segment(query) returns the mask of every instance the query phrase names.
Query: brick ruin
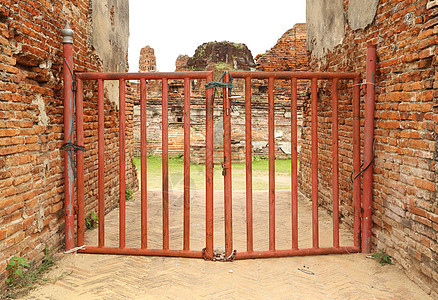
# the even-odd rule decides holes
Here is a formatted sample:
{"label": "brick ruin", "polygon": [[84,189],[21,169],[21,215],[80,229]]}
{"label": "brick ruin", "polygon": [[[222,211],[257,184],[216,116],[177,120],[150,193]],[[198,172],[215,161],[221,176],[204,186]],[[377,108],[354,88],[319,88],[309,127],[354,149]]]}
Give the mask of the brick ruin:
{"label": "brick ruin", "polygon": [[[307,27],[308,47],[311,51],[310,70],[315,71],[360,72],[364,81],[366,62],[366,49],[368,44],[376,44],[378,58],[377,65],[375,127],[375,157],[374,162],[372,252],[384,248],[395,260],[408,276],[434,298],[438,298],[438,216],[437,177],[438,95],[436,91],[438,74],[437,61],[438,51],[436,35],[438,31],[438,1],[377,1],[373,0],[349,1],[336,0],[328,4],[318,0],[308,0]],[[320,83],[318,118],[320,122],[318,135],[320,159],[319,184],[319,197],[323,206],[330,210],[331,204],[331,109],[330,90]],[[349,177],[352,170],[351,145],[351,115],[351,85],[340,85],[340,130],[340,151],[341,205],[352,202],[352,186]],[[310,194],[310,143],[303,143],[300,178],[301,189]],[[303,141],[310,141],[310,101],[304,104],[303,119]],[[347,222],[351,213],[344,205],[343,213]],[[364,97],[362,89],[361,101],[363,106]]]}
{"label": "brick ruin", "polygon": [[308,71],[308,59],[306,43],[306,23],[299,23],[294,25],[291,29],[287,30],[272,48],[264,54],[260,54],[255,57],[257,71]]}
{"label": "brick ruin", "polygon": [[187,65],[182,67],[182,70],[191,71],[198,71],[213,70],[217,71],[226,70],[254,70],[255,64],[252,54],[245,44],[237,43],[233,43],[226,41],[221,42],[212,42],[204,43],[197,47],[193,56],[188,58]]}
{"label": "brick ruin", "polygon": [[188,61],[190,57],[187,55],[179,55],[175,63],[175,71],[182,71],[186,70]]}
{"label": "brick ruin", "polygon": [[[103,2],[80,0],[74,2],[61,0],[27,2],[29,1],[7,0],[0,3],[0,68],[1,72],[0,87],[0,287],[5,281],[7,263],[12,256],[22,256],[33,266],[40,264],[46,247],[60,248],[64,240],[64,170],[62,146],[64,142],[63,125],[62,40],[60,32],[67,20],[74,31],[74,71],[125,71],[127,67],[126,56],[127,46],[120,37],[125,33],[128,7],[116,0],[107,1],[107,8]],[[84,108],[85,130],[85,196],[86,212],[97,211],[97,99],[93,95],[96,87],[86,86]],[[105,120],[105,163],[106,209],[110,210],[118,204],[118,109],[111,98],[111,84],[106,85]],[[132,133],[133,99],[127,98],[127,117],[127,186],[134,191],[137,187],[136,174],[130,162],[132,158]],[[102,41],[95,32],[96,28],[107,37]],[[122,45],[108,38],[109,31]],[[110,40],[115,47],[109,45]]]}
{"label": "brick ruin", "polygon": [[154,49],[149,46],[145,46],[145,47],[141,49],[140,53],[139,62],[139,71],[142,72],[153,72],[157,71],[156,60],[155,54],[154,53]]}
{"label": "brick ruin", "polygon": [[[193,57],[185,55],[180,55],[175,62],[176,71],[199,70],[215,70],[216,81],[221,76],[224,70],[273,70],[273,66],[279,62],[293,60],[294,63],[282,63],[279,71],[300,71],[307,70],[307,59],[305,29],[305,24],[296,24],[292,29],[288,30],[268,52],[262,55],[258,55],[255,63],[251,53],[245,45],[236,43],[224,42],[204,43],[197,48]],[[191,154],[191,160],[195,163],[203,163],[205,155],[205,93],[204,82],[194,80],[191,84]],[[252,80],[252,94],[253,145],[254,155],[267,157],[268,153],[267,114],[267,82],[260,80]],[[277,157],[290,157],[290,84],[285,85],[284,81],[277,81],[275,93],[275,115],[277,144],[276,153]],[[183,81],[169,81],[169,156],[183,155]],[[156,156],[161,155],[161,82],[150,81],[147,85],[148,154]],[[233,101],[234,107],[232,114],[232,159],[236,162],[244,162],[245,129],[244,81],[235,79],[233,94],[241,97]],[[222,163],[222,99],[215,96],[214,109],[214,151],[215,163]],[[137,144],[135,150],[135,155],[140,155],[140,112],[139,105],[135,105],[135,133]],[[304,81],[299,81],[299,107],[307,96],[308,83]],[[299,109],[299,125],[301,129],[301,109]],[[301,134],[299,128],[299,144]]]}

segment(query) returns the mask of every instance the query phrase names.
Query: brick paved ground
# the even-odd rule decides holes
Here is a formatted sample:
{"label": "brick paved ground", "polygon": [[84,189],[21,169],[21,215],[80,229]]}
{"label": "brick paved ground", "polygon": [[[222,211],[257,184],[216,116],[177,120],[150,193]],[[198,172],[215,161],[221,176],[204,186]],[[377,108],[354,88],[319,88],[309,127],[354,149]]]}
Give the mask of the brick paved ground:
{"label": "brick paved ground", "polygon": [[[369,299],[428,299],[427,295],[404,275],[396,265],[382,267],[375,261],[361,254],[314,256],[251,260],[228,262],[208,262],[199,259],[79,254],[70,254],[64,256],[56,270],[52,271],[51,276],[74,271],[54,284],[47,284],[38,288],[28,295],[25,299],[141,299],[156,298],[183,299],[187,298],[228,299]],[[192,203],[191,248],[196,250],[204,248],[205,216],[204,195],[203,191],[192,191]],[[254,192],[255,213],[255,249],[268,249],[268,211],[267,192]],[[290,247],[290,192],[277,192],[277,249]],[[149,192],[148,220],[149,234],[148,246],[152,248],[161,246],[161,200],[159,192]],[[178,249],[182,247],[182,193],[172,193],[170,199],[171,221],[170,226],[171,248]],[[234,204],[233,217],[235,249],[246,248],[244,209],[245,196],[243,192],[235,192],[233,198]],[[139,247],[139,193],[133,201],[127,203],[127,246]],[[310,202],[301,195],[300,200],[300,247],[309,247],[311,242]],[[215,192],[215,247],[223,250],[223,206],[219,204],[222,196],[222,192]],[[106,245],[118,245],[117,235],[118,209],[106,216]],[[321,246],[331,245],[331,218],[326,212],[320,212],[321,232]],[[351,244],[352,235],[345,229],[341,229],[341,244]],[[86,241],[88,245],[95,245],[97,240],[97,230],[87,232]]]}

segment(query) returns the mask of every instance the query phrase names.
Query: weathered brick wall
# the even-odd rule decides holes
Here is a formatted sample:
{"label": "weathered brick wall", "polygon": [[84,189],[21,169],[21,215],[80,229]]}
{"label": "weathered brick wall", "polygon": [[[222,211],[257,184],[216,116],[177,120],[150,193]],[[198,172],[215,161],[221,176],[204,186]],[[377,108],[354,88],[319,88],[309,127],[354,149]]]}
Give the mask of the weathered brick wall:
{"label": "weathered brick wall", "polygon": [[256,67],[258,71],[308,71],[308,60],[306,42],[306,23],[298,23],[284,33],[273,47],[264,54],[260,54],[255,57],[256,63]]}
{"label": "weathered brick wall", "polygon": [[180,55],[177,58],[176,62],[175,60],[175,71],[183,71],[187,70],[187,64],[190,57],[187,55]]}
{"label": "weathered brick wall", "polygon": [[[384,248],[406,272],[409,277],[434,297],[438,299],[438,200],[436,192],[437,186],[437,153],[436,144],[438,129],[437,66],[437,33],[438,7],[427,9],[427,0],[415,1],[386,1],[378,1],[377,13],[371,24],[363,29],[351,30],[350,25],[345,22],[345,36],[340,44],[320,58],[312,57],[310,65],[313,71],[353,71],[362,73],[365,79],[366,48],[368,43],[377,44],[378,68],[376,88],[374,180],[373,187],[373,217],[372,244],[373,250]],[[318,110],[320,167],[319,177],[320,183],[319,190],[323,205],[330,207],[331,165],[331,115],[330,92],[321,86],[319,93]],[[351,204],[351,184],[349,177],[351,170],[351,94],[347,91],[352,86],[342,85],[340,94],[345,94],[340,103],[340,154],[341,204]],[[302,189],[310,191],[309,171],[310,147],[309,143],[303,145],[300,185]],[[304,123],[303,140],[310,140],[309,122],[310,104],[306,102],[304,112]],[[349,2],[344,0],[344,11],[339,14],[347,14]],[[364,96],[362,91],[361,103],[363,108]],[[363,126],[363,111],[361,115]]]}
{"label": "weathered brick wall", "polygon": [[[73,49],[74,53],[75,71],[97,71],[101,69],[101,59],[94,53],[90,44],[90,19],[91,9],[87,0],[81,0],[72,2],[63,0],[45,1],[32,1],[4,0],[0,5],[0,69],[2,76],[0,80],[0,286],[4,283],[7,262],[14,255],[25,257],[32,265],[40,263],[45,246],[61,246],[64,239],[64,217],[63,202],[64,198],[63,153],[60,149],[63,143],[62,40],[60,31],[68,20],[75,33]],[[97,180],[97,150],[96,97],[91,97],[96,87],[88,87],[86,91],[84,106],[85,132],[85,195],[87,211],[96,210]],[[117,140],[117,108],[107,99],[105,105],[106,113],[106,196],[108,209],[115,206],[118,191],[117,184],[118,173]],[[132,145],[129,138],[132,134],[132,121],[133,102],[128,100],[127,108],[128,120],[127,157],[132,159]],[[131,164],[127,163],[127,186],[135,189],[137,180]]]}
{"label": "weathered brick wall", "polygon": [[[191,96],[191,160],[196,163],[203,163],[205,159],[205,81],[192,81]],[[268,122],[267,115],[268,106],[267,99],[267,82],[253,80],[252,111],[252,127],[254,155],[268,157],[268,131],[267,126]],[[182,155],[184,151],[183,125],[184,121],[183,114],[184,109],[183,100],[183,81],[169,81],[169,108],[168,115],[169,121],[168,125],[169,135],[169,156],[175,156]],[[147,85],[147,154],[157,156],[161,155],[162,132],[161,81],[149,81]],[[275,112],[276,152],[277,157],[290,157],[290,130],[291,126],[290,103],[290,95],[282,93],[275,93]],[[245,126],[244,81],[236,78],[233,93],[242,97],[233,101],[234,107],[231,120],[232,124],[232,158],[234,162],[244,162]],[[222,97],[215,97],[214,106],[214,144],[215,162],[219,163],[223,161],[222,154],[223,133],[222,124]],[[137,104],[134,115],[135,123],[134,139],[136,144],[135,149],[135,155],[140,156],[140,108]],[[135,95],[139,100],[138,83],[133,83],[136,87]],[[301,104],[306,95],[300,95]],[[299,129],[299,140],[301,140],[301,134]]]}
{"label": "weathered brick wall", "polygon": [[[268,52],[256,57],[258,71],[303,71],[308,70],[308,59],[306,47],[306,24],[296,24],[293,28],[287,31]],[[252,115],[253,145],[254,155],[263,156],[268,156],[267,103],[267,81],[261,80],[252,80]],[[276,156],[281,157],[290,157],[290,128],[291,124],[290,107],[290,81],[278,80],[275,83],[275,130],[277,135],[276,144]],[[193,80],[191,86],[191,130],[192,162],[204,162],[205,152],[205,95],[204,82]],[[169,156],[183,155],[183,81],[169,81]],[[161,155],[161,83],[156,81],[148,81],[147,86],[147,127],[148,155]],[[245,123],[244,84],[243,80],[235,80],[233,94],[242,97],[233,101],[235,105],[232,115],[232,159],[236,162],[244,162]],[[215,137],[214,144],[215,162],[222,162],[222,99],[216,97],[214,105],[214,127]],[[308,81],[298,80],[298,133],[299,151],[301,143],[302,105],[308,94]],[[137,105],[135,116],[136,129],[135,134],[136,145],[135,150],[136,155],[140,155],[140,110]],[[176,62],[176,71],[188,71],[187,62],[190,57],[180,55]],[[223,71],[217,71],[214,75],[221,76]],[[136,97],[139,98],[137,82],[136,87]]]}
{"label": "weathered brick wall", "polygon": [[[309,71],[309,62],[306,44],[306,23],[298,23],[284,33],[273,47],[264,54],[260,54],[255,57],[257,71]],[[290,83],[285,81],[279,81],[279,83],[276,87],[276,91],[288,91],[290,94]],[[298,81],[298,93],[306,93],[309,85],[307,81]],[[300,109],[303,103],[299,103]]]}

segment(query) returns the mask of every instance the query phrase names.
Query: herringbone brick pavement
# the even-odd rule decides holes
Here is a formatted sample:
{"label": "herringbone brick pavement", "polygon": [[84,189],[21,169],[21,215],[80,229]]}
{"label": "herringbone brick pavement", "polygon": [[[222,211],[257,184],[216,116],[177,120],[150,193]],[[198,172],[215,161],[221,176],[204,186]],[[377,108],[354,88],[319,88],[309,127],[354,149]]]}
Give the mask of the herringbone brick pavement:
{"label": "herringbone brick pavement", "polygon": [[[210,262],[199,259],[85,254],[70,254],[64,256],[57,269],[52,272],[52,277],[65,272],[72,273],[53,284],[47,284],[38,288],[29,294],[25,299],[234,299],[429,299],[427,295],[404,275],[396,265],[383,267],[363,254],[331,255],[248,260],[229,262]],[[205,243],[205,197],[203,191],[193,190],[191,194],[191,250],[201,250]],[[276,239],[277,249],[291,248],[290,193],[279,191],[276,197]],[[268,249],[268,197],[266,192],[254,192],[254,216],[255,250],[264,250]],[[148,248],[162,248],[161,196],[160,191],[149,191],[148,196]],[[233,200],[234,249],[246,250],[245,203],[245,192],[234,192]],[[182,193],[173,191],[170,195],[170,245],[172,249],[182,249]],[[140,236],[139,229],[140,217],[139,192],[133,201],[127,202],[127,247],[140,247]],[[300,194],[299,228],[300,234],[299,247],[311,247],[311,203]],[[222,192],[218,191],[215,195],[215,248],[224,249]],[[118,246],[118,209],[107,215],[105,220],[106,246]],[[332,218],[322,210],[319,214],[321,246],[330,246],[332,242]],[[346,228],[341,228],[341,245],[352,245],[352,235]],[[86,232],[86,245],[97,245],[97,230]]]}

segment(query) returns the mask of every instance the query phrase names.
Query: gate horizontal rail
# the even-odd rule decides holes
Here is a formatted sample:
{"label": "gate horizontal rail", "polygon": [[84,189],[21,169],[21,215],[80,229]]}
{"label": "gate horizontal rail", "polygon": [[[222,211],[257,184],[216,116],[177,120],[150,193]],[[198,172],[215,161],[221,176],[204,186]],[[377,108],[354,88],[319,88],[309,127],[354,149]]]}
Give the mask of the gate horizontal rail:
{"label": "gate horizontal rail", "polygon": [[96,80],[100,79],[105,80],[118,80],[122,79],[127,80],[139,80],[143,79],[148,80],[159,80],[164,78],[169,80],[170,79],[183,79],[187,78],[192,79],[205,79],[213,73],[210,71],[198,71],[194,72],[162,72],[140,73],[97,73],[93,72],[87,73],[76,73],[77,78],[84,80]]}
{"label": "gate horizontal rail", "polygon": [[329,79],[339,79],[352,80],[360,78],[360,74],[352,72],[353,73],[347,73],[325,72],[291,72],[285,71],[281,72],[263,71],[229,71],[233,78],[243,78],[262,79],[266,79],[270,78],[275,79],[282,79],[286,80],[294,78],[299,79]]}

